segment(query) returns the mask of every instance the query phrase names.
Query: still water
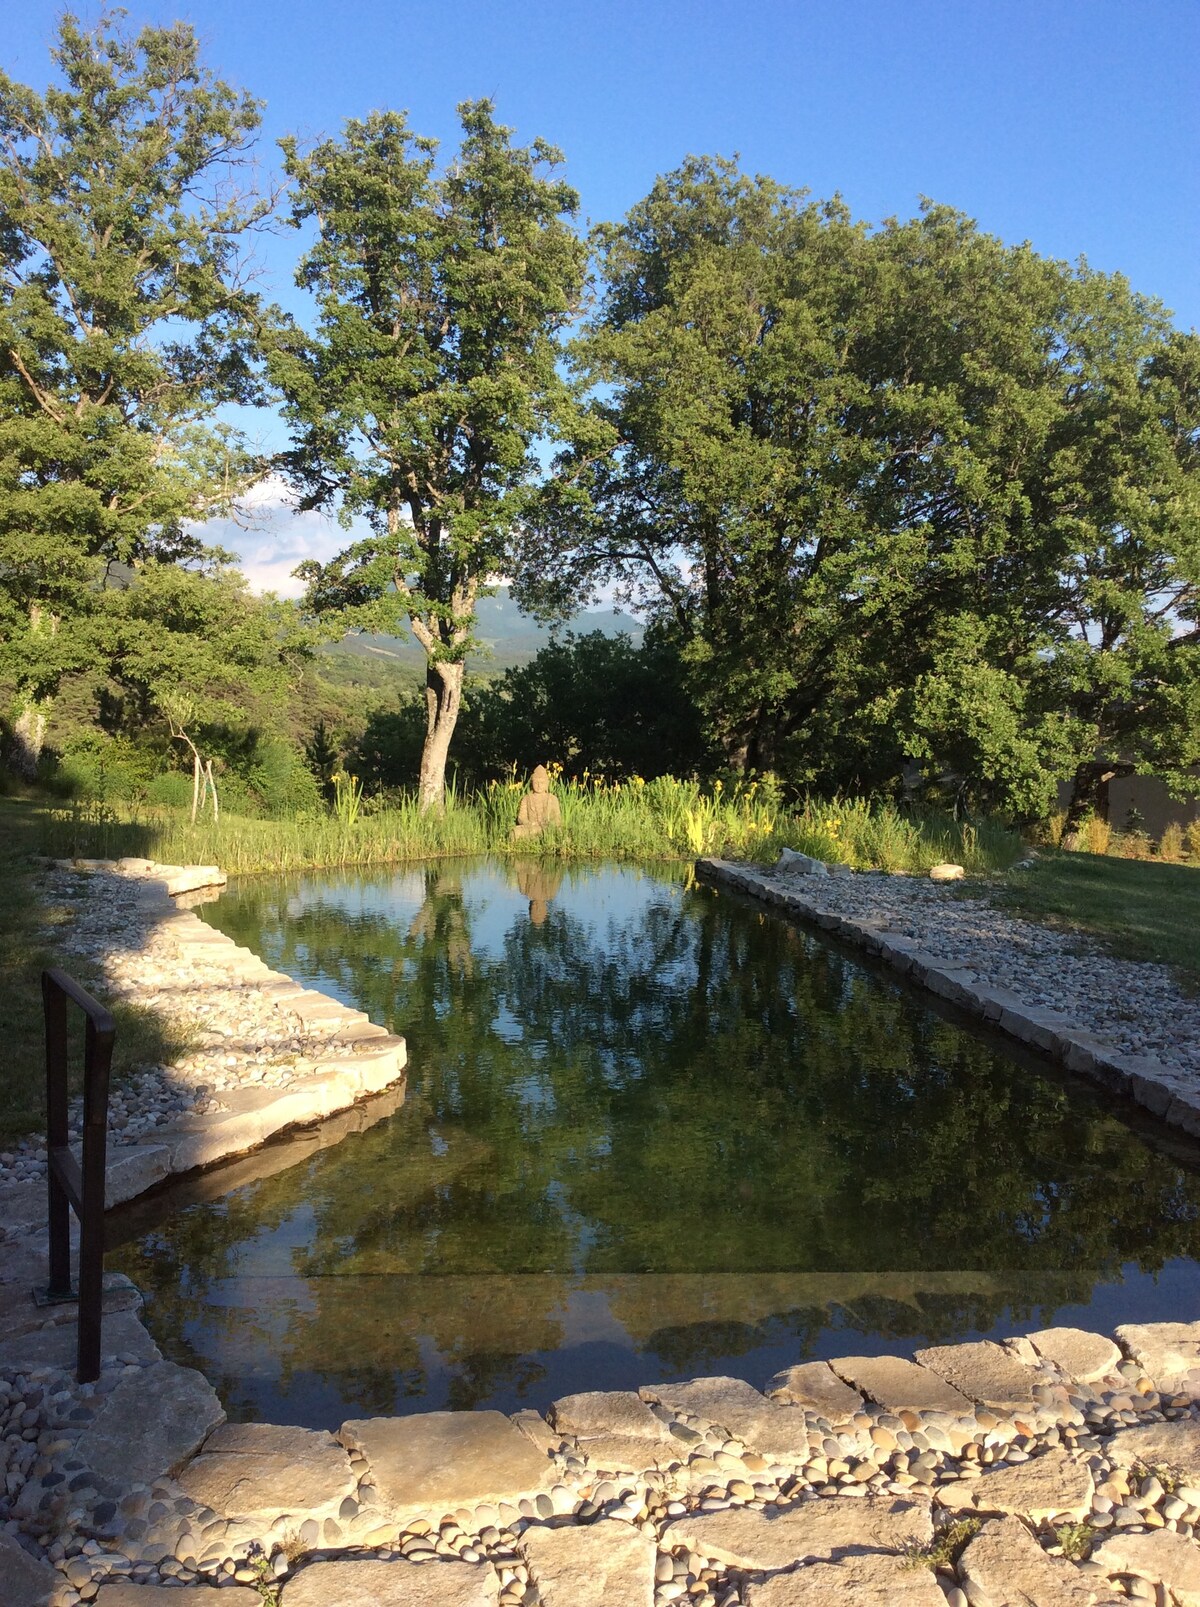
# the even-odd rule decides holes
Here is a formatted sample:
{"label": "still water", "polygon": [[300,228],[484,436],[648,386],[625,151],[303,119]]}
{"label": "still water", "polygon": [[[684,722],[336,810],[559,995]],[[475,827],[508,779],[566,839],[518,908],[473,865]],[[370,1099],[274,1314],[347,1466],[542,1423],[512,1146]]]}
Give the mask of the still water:
{"label": "still water", "polygon": [[727,1371],[761,1386],[775,1369],[812,1357],[885,1351],[1060,1323],[1093,1326],[1200,1315],[1200,1171],[1194,1151],[1138,1115],[958,1024],[895,980],[736,896],[692,884],[681,869],[454,862],[373,874],[244,881],[202,913],[279,970],[361,1008],[409,1040],[408,1088],[361,1110],[339,1144],[277,1146],[177,1197],[118,1219],[128,1239],[108,1257],[147,1293],[147,1320],[166,1355],[204,1369],[233,1416],[335,1427],[348,1416],[484,1406],[544,1406],[561,1393]]}

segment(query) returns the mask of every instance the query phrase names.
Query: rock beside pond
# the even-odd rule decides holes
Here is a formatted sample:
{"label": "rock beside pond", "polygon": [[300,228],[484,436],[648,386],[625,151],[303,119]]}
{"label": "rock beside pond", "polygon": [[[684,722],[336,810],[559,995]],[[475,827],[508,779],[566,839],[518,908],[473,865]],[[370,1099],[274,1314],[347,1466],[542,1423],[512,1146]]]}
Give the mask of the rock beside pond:
{"label": "rock beside pond", "polygon": [[1036,1525],[1054,1518],[1078,1521],[1090,1511],[1095,1490],[1092,1474],[1087,1466],[1061,1450],[1051,1450],[1016,1465],[987,1470],[976,1480],[955,1482],[938,1490],[938,1501],[952,1510],[1020,1515]]}
{"label": "rock beside pond", "polygon": [[112,1390],[92,1422],[79,1435],[76,1453],[98,1477],[128,1483],[149,1482],[179,1467],[198,1450],[214,1428],[225,1420],[225,1411],[210,1383],[198,1372],[163,1360],[126,1374]]}
{"label": "rock beside pond", "polygon": [[1108,1577],[1133,1576],[1165,1587],[1179,1607],[1200,1607],[1200,1549],[1179,1534],[1162,1531],[1149,1533],[1119,1533],[1103,1538],[1093,1549],[1091,1559]]}
{"label": "rock beside pond", "polygon": [[[1200,1322],[1162,1322],[1149,1324],[1130,1324],[1119,1327],[1116,1332],[1117,1339],[1142,1366],[1147,1374],[1155,1379],[1161,1387],[1187,1389],[1194,1385],[1200,1373]],[[1195,1390],[1195,1397],[1200,1399],[1200,1390]]]}
{"label": "rock beside pond", "polygon": [[520,1537],[519,1546],[539,1593],[542,1607],[651,1607],[654,1595],[656,1544],[627,1523],[605,1518],[588,1527],[555,1528],[530,1527]]}
{"label": "rock beside pond", "polygon": [[637,1393],[630,1391],[596,1391],[563,1397],[552,1404],[548,1414],[549,1420],[560,1433],[584,1439],[590,1436],[613,1435],[660,1442],[669,1441],[670,1433],[668,1425],[650,1409]]}
{"label": "rock beside pond", "polygon": [[500,1412],[486,1410],[470,1412],[433,1412],[401,1418],[377,1418],[346,1421],[338,1436],[345,1447],[365,1458],[380,1506],[396,1511],[444,1510],[483,1502],[512,1501],[547,1490],[557,1478],[554,1462],[539,1452],[526,1435]]}
{"label": "rock beside pond", "polygon": [[781,851],[774,867],[778,873],[790,876],[800,875],[822,877],[828,875],[829,868],[824,861],[808,855],[785,847]]}
{"label": "rock beside pond", "polygon": [[1022,1364],[1007,1350],[989,1340],[916,1350],[915,1358],[919,1364],[938,1373],[970,1400],[982,1405],[1007,1409],[1034,1408],[1035,1390],[1047,1382],[1046,1375]]}
{"label": "rock beside pond", "polygon": [[1166,1467],[1181,1477],[1188,1486],[1200,1486],[1200,1422],[1192,1417],[1179,1420],[1125,1428],[1116,1433],[1109,1442],[1108,1453],[1113,1462],[1122,1467]]}
{"label": "rock beside pond", "polygon": [[836,1375],[871,1400],[896,1412],[907,1410],[967,1414],[973,1412],[973,1403],[959,1390],[938,1373],[902,1358],[887,1356],[875,1357],[853,1356],[833,1359],[829,1364]]}
{"label": "rock beside pond", "polygon": [[747,1509],[705,1512],[677,1519],[664,1530],[663,1543],[673,1549],[682,1545],[706,1558],[747,1571],[776,1571],[806,1560],[828,1560],[845,1551],[896,1551],[929,1544],[933,1533],[929,1502],[890,1498],[836,1498],[803,1503],[771,1515]]}
{"label": "rock beside pond", "polygon": [[310,1564],[285,1583],[282,1594],[283,1607],[496,1607],[499,1595],[498,1576],[491,1566],[448,1561],[419,1565],[400,1560],[388,1562],[345,1560]]}
{"label": "rock beside pond", "polygon": [[720,1427],[743,1442],[747,1447],[765,1456],[804,1460],[809,1448],[808,1429],[804,1413],[798,1408],[772,1401],[743,1381],[728,1377],[719,1376],[645,1387],[640,1392],[643,1398],[660,1403],[675,1412],[691,1416]]}
{"label": "rock beside pond", "polygon": [[869,1553],[834,1562],[819,1562],[793,1572],[774,1575],[762,1581],[751,1581],[746,1590],[746,1607],[946,1607],[946,1600],[931,1570],[902,1557],[881,1553]]}
{"label": "rock beside pond", "polygon": [[813,1409],[835,1422],[848,1418],[861,1409],[863,1404],[861,1395],[840,1379],[824,1361],[799,1364],[779,1372],[768,1382],[765,1392],[768,1397],[794,1405]]}
{"label": "rock beside pond", "polygon": [[346,1450],[329,1433],[267,1424],[224,1424],[211,1434],[200,1452],[180,1474],[178,1482],[186,1495],[219,1513],[271,1523],[284,1513],[321,1516],[339,1506],[358,1486]]}
{"label": "rock beside pond", "polygon": [[1121,1349],[1107,1337],[1071,1327],[1057,1327],[1037,1331],[1027,1336],[1034,1350],[1045,1360],[1057,1368],[1066,1376],[1081,1383],[1091,1383],[1113,1373],[1122,1360]]}
{"label": "rock beside pond", "polygon": [[2,1599],[5,1607],[41,1607],[61,1581],[60,1575],[46,1563],[34,1557],[19,1544],[16,1539],[0,1530],[0,1582],[4,1587]]}
{"label": "rock beside pond", "polygon": [[1094,1607],[1096,1596],[1083,1576],[1067,1561],[1049,1557],[1018,1518],[1008,1517],[987,1523],[967,1547],[960,1561],[960,1572],[968,1580],[967,1600],[983,1599],[999,1607],[1084,1607]]}

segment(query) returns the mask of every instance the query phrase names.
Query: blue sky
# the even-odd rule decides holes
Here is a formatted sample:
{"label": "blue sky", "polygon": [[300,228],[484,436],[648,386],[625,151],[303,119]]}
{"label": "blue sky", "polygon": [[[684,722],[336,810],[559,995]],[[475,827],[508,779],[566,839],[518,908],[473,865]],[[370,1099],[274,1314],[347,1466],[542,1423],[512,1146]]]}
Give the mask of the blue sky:
{"label": "blue sky", "polygon": [[[728,0],[508,0],[397,0],[126,0],[131,22],[188,20],[202,36],[210,66],[266,101],[263,161],[274,164],[273,140],[290,131],[304,138],[337,132],[344,119],[384,106],[407,108],[414,129],[454,143],[456,102],[489,94],[523,141],[540,134],[561,147],[588,220],[620,216],[688,152],[739,154],[745,166],[822,197],[840,191],[857,218],[913,214],[923,194],[959,208],[1009,243],[1027,239],[1043,253],[1125,273],[1136,289],[1160,297],[1186,329],[1200,322],[1200,0]],[[6,6],[0,25],[0,60],[11,75],[40,87],[49,75],[47,48],[60,7],[44,0]],[[259,545],[273,573],[294,554],[271,556],[281,541],[301,555],[329,544],[312,522]],[[289,234],[270,246],[263,263],[274,295],[289,301],[288,264],[297,240]]]}

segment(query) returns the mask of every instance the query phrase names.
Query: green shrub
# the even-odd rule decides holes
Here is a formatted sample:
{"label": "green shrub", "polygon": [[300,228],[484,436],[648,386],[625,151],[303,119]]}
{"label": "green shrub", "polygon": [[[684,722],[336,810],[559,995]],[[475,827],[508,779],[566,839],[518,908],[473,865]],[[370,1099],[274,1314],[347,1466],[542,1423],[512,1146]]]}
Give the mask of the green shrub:
{"label": "green shrub", "polygon": [[145,797],[148,804],[168,808],[186,808],[190,811],[193,793],[193,778],[178,771],[161,773],[152,778],[145,788]]}
{"label": "green shrub", "polygon": [[1158,844],[1158,856],[1165,860],[1176,861],[1185,857],[1183,826],[1177,822],[1171,822],[1164,829]]}
{"label": "green shrub", "polygon": [[323,805],[319,782],[302,754],[292,744],[274,738],[256,745],[253,765],[244,773],[244,784],[256,797],[264,814],[269,818],[279,820],[321,813]]}

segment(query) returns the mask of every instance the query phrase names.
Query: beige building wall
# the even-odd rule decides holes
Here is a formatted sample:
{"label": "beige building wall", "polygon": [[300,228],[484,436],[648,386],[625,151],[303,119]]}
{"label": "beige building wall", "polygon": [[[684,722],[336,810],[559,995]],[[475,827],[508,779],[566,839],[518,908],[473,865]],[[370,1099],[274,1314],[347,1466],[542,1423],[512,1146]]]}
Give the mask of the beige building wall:
{"label": "beige building wall", "polygon": [[[1107,818],[1114,831],[1126,831],[1129,812],[1134,807],[1143,818],[1142,830],[1153,840],[1159,839],[1167,826],[1174,822],[1185,828],[1194,820],[1200,819],[1200,793],[1182,800],[1171,796],[1163,782],[1155,776],[1135,774],[1129,777],[1118,778],[1109,783]],[[1070,779],[1059,782],[1058,795],[1059,809],[1066,810],[1072,793]]]}
{"label": "beige building wall", "polygon": [[1135,775],[1113,780],[1109,785],[1109,821],[1114,830],[1125,831],[1130,808],[1135,808],[1145,820],[1142,828],[1153,840],[1160,838],[1165,827],[1174,822],[1185,827],[1200,816],[1200,797],[1194,796],[1184,800],[1173,798],[1162,781],[1153,776]]}

